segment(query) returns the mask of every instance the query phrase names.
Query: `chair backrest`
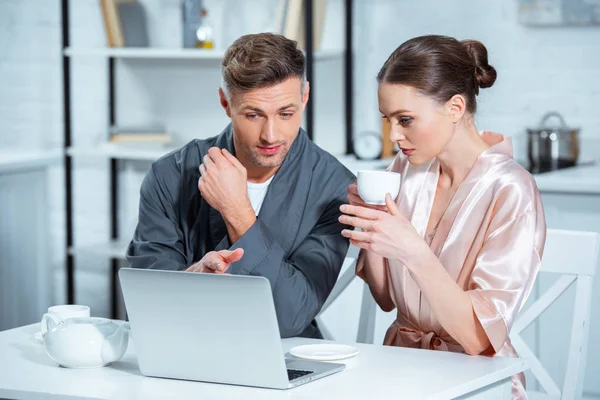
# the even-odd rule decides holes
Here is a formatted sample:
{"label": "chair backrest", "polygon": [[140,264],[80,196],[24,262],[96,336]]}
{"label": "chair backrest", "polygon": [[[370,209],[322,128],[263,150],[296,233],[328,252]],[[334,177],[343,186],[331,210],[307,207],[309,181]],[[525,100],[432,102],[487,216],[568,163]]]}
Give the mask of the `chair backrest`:
{"label": "chair backrest", "polygon": [[356,277],[355,273],[356,257],[354,256],[347,255],[343,264],[341,273],[337,280],[335,285],[315,319],[323,336],[324,339],[329,340],[335,340],[334,336],[323,319],[323,315],[330,306],[350,285]]}
{"label": "chair backrest", "polygon": [[[349,255],[345,259],[342,271],[332,291],[325,302],[316,318],[317,323],[324,338],[328,340],[336,340],[323,318],[323,314],[331,305],[352,283],[357,278],[355,272],[357,258],[357,254]],[[356,342],[373,344],[375,331],[375,319],[378,314],[378,308],[370,292],[368,285],[363,283],[362,296],[356,340]]]}
{"label": "chair backrest", "polygon": [[[593,277],[598,261],[599,233],[548,229],[540,272],[557,274],[561,275],[552,286],[537,298],[527,309],[523,310],[515,322],[510,333],[510,339],[519,356],[528,360],[532,373],[545,392],[529,392],[538,398],[543,397],[549,398],[572,399],[581,398],[586,360]],[[565,377],[563,386],[561,390],[544,367],[538,357],[525,342],[520,334],[558,299],[574,282],[576,286],[575,298]],[[534,341],[540,342],[539,335]]]}

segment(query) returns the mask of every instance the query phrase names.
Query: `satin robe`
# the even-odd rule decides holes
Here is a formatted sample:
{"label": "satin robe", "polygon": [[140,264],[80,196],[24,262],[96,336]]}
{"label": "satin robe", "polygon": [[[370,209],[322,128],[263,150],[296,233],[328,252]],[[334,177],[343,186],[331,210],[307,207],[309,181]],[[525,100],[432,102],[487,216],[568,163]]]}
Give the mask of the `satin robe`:
{"label": "satin robe", "polygon": [[[444,214],[429,246],[449,274],[470,297],[476,315],[485,331],[493,348],[485,354],[516,357],[516,353],[507,336],[511,326],[530,293],[539,268],[545,242],[546,230],[545,218],[540,196],[533,176],[512,159],[512,141],[498,134],[484,133],[482,137],[490,146],[479,157],[459,187]],[[355,273],[365,280],[365,269],[371,269],[376,282],[366,282],[374,287],[387,280],[390,298],[397,310],[397,319],[387,331],[383,344],[407,347],[460,352],[465,350],[441,326],[420,289],[405,266],[392,259],[385,259],[369,251],[362,250],[359,256]],[[396,201],[401,211],[410,221],[421,237],[425,236],[438,181],[440,166],[436,159],[420,165],[413,165],[400,153],[388,169],[402,174],[402,185]],[[526,399],[524,374],[512,376],[513,399]]]}

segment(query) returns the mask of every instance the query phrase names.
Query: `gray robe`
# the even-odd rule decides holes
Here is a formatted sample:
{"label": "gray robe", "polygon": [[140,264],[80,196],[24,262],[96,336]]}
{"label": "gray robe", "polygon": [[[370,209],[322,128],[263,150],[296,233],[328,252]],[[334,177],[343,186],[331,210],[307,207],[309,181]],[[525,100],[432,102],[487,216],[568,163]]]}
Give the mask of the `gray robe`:
{"label": "gray robe", "polygon": [[267,278],[271,284],[281,337],[321,337],[314,320],[335,284],[350,243],[340,233],[346,227],[338,222],[340,204],[347,204],[347,186],[354,181],[354,175],[332,156],[315,145],[301,129],[282,165],[270,184],[256,222],[233,246],[229,241],[226,226],[220,214],[203,199],[198,188],[199,166],[210,147],[226,148],[234,155],[232,128],[230,124],[219,136],[204,140],[195,140],[154,162],[141,187],[138,224],[127,252],[127,259],[132,267],[182,271],[213,250],[243,248],[245,252],[242,259],[229,267],[228,273],[240,275],[259,275]]}

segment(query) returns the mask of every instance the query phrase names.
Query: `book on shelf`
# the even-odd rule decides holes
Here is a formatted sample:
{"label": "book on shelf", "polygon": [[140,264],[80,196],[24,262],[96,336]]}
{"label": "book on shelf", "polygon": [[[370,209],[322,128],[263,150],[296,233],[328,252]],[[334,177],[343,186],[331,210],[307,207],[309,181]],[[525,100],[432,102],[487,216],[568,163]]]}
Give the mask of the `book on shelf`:
{"label": "book on shelf", "polygon": [[124,47],[124,42],[121,28],[121,24],[118,15],[117,0],[100,0],[100,5],[101,7],[107,42],[108,47]]}
{"label": "book on shelf", "polygon": [[[279,32],[288,38],[297,42],[300,49],[305,50],[306,48],[305,38],[304,7],[304,0],[279,0],[279,7],[276,16],[276,27]],[[327,0],[320,0],[313,3],[313,50],[315,51],[320,49],[321,40],[325,21],[325,13],[327,5]]]}
{"label": "book on shelf", "polygon": [[168,134],[154,133],[119,133],[110,136],[110,142],[115,144],[120,143],[171,143],[171,138]]}
{"label": "book on shelf", "polygon": [[115,144],[170,144],[172,140],[172,136],[163,130],[157,129],[127,129],[112,127],[110,130],[110,137],[109,142]]}
{"label": "book on shelf", "polygon": [[145,10],[142,3],[135,0],[100,0],[101,7],[107,42],[107,46],[112,47],[148,47],[149,44]]}

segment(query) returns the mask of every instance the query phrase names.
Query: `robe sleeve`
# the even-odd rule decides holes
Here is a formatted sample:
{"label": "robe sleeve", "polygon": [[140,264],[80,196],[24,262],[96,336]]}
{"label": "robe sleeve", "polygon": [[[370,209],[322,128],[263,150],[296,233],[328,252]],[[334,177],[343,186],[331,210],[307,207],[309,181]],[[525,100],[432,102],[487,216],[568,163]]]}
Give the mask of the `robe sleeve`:
{"label": "robe sleeve", "polygon": [[530,293],[541,263],[541,254],[545,240],[545,224],[538,221],[539,216],[534,210],[522,214],[503,224],[492,232],[486,239],[478,255],[475,267],[471,275],[467,293],[470,297],[474,311],[489,339],[495,353],[501,349],[506,341],[511,327],[515,319]]}
{"label": "robe sleeve", "polygon": [[178,223],[179,218],[174,198],[180,189],[179,185],[181,173],[171,159],[168,158],[162,161],[161,168],[157,169],[153,166],[146,175],[140,189],[140,196],[138,222],[133,237],[128,246],[126,254],[126,258],[132,268],[169,270],[178,271],[185,270],[192,262],[187,258],[184,243],[184,234]]}
{"label": "robe sleeve", "polygon": [[390,287],[388,271],[389,267],[388,260],[370,251],[361,250],[356,264],[356,275],[365,281],[368,285],[372,295],[377,304],[385,311],[390,311],[395,308],[393,300],[390,293]]}

